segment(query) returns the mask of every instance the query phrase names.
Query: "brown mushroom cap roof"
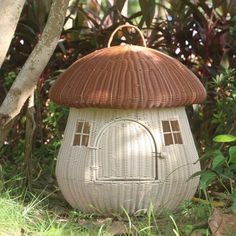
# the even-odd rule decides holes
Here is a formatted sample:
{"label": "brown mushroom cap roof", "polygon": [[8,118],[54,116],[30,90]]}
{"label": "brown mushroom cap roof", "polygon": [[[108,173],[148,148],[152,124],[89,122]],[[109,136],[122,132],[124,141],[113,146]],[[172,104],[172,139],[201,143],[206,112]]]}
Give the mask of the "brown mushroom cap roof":
{"label": "brown mushroom cap roof", "polygon": [[83,107],[120,108],[141,108],[172,107],[183,106],[202,102],[206,97],[206,92],[203,86],[199,80],[190,70],[177,60],[158,51],[145,47],[129,45],[123,46],[116,46],[95,51],[72,64],[56,81],[50,90],[49,95],[50,99],[56,103],[72,107],[82,108]]}

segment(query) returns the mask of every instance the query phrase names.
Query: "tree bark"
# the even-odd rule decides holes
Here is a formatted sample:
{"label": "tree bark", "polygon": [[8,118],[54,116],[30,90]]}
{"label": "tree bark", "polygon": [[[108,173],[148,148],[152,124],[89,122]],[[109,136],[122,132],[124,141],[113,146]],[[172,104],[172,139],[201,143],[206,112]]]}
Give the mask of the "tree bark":
{"label": "tree bark", "polygon": [[33,93],[28,100],[28,108],[26,114],[26,123],[25,142],[25,161],[24,165],[26,176],[26,182],[25,180],[26,185],[31,192],[32,186],[32,159],[33,139],[36,126],[36,123],[34,117],[35,113],[34,102],[34,91]]}
{"label": "tree bark", "polygon": [[31,95],[37,82],[37,80],[47,64],[56,47],[59,38],[63,27],[69,0],[53,0],[47,23],[39,41],[30,55],[27,60],[17,77],[9,91],[0,108],[0,127],[3,127],[20,112],[21,109],[25,102]]}
{"label": "tree bark", "polygon": [[24,5],[25,0],[1,0],[0,14],[1,18],[0,23],[0,67],[1,67],[8,50],[9,47],[15,31],[19,18]]}
{"label": "tree bark", "polygon": [[15,118],[12,119],[12,120],[7,123],[4,127],[0,127],[0,148],[1,148],[5,141],[7,136],[11,129],[14,124]]}

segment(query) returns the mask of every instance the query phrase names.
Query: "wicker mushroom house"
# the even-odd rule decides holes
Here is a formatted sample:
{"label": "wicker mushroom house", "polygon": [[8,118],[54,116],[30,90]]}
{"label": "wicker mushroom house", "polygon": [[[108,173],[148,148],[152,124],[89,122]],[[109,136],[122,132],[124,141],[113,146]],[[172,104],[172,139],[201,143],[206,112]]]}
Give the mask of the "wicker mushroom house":
{"label": "wicker mushroom house", "polygon": [[[142,209],[146,210],[151,202],[155,209],[161,207],[174,208],[185,199],[191,199],[195,192],[198,185],[198,177],[187,181],[192,174],[200,170],[197,153],[185,110],[185,106],[202,102],[206,96],[205,89],[194,74],[177,60],[158,51],[143,46],[125,45],[114,46],[110,47],[110,39],[108,48],[98,50],[78,60],[60,76],[50,90],[50,99],[56,103],[70,107],[70,111],[62,145],[59,152],[56,169],[56,174],[59,186],[66,200],[74,207],[87,212],[96,212],[104,214],[118,213],[125,209],[130,214]],[[125,25],[118,28],[113,34],[119,30]]]}

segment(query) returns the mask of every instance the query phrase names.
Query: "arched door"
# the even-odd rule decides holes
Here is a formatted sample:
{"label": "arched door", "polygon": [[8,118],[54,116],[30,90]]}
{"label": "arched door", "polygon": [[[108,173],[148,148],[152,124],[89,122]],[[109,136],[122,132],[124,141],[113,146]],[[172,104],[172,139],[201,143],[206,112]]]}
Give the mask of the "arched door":
{"label": "arched door", "polygon": [[96,162],[97,170],[96,179],[104,181],[115,181],[140,180],[138,181],[147,180],[153,180],[157,179],[157,159],[156,157],[157,153],[155,141],[149,129],[142,124],[136,121],[128,119],[122,119],[111,123],[102,130],[97,139]]}

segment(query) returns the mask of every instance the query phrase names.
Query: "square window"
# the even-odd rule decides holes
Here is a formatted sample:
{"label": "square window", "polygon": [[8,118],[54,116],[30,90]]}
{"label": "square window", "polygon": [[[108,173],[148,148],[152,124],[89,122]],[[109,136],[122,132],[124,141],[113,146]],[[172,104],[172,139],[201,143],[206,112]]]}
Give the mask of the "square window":
{"label": "square window", "polygon": [[163,132],[165,145],[178,144],[183,144],[182,138],[181,136],[180,129],[179,125],[178,120],[164,120],[166,121],[162,121]]}
{"label": "square window", "polygon": [[77,122],[76,127],[74,138],[73,145],[76,146],[88,146],[89,141],[90,127],[90,123],[88,122]]}

